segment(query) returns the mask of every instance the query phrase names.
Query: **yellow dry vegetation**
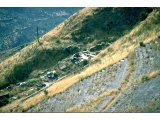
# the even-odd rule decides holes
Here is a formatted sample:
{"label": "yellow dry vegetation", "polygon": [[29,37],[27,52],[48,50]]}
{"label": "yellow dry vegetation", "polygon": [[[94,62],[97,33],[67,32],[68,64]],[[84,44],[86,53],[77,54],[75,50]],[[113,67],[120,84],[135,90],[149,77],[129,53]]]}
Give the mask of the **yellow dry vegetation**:
{"label": "yellow dry vegetation", "polygon": [[[58,93],[62,92],[80,80],[91,75],[96,72],[110,65],[112,65],[122,59],[126,57],[130,52],[127,50],[129,49],[131,50],[135,48],[135,46],[130,46],[129,48],[125,48],[123,51],[119,51],[113,55],[112,56],[103,58],[102,62],[95,64],[92,65],[85,69],[80,73],[75,75],[70,76],[60,81],[59,81],[51,86],[47,89],[48,93],[48,96],[52,96]],[[41,101],[42,101],[44,97],[45,97],[43,92],[41,92],[36,95],[23,102],[21,106],[20,105],[21,110],[26,110],[32,106],[36,105],[37,104]]]}
{"label": "yellow dry vegetation", "polygon": [[[68,77],[63,79],[64,80],[59,81],[51,86],[47,89],[48,93],[48,96],[52,96],[58,93],[62,92],[80,80],[91,75],[96,72],[97,72],[106,67],[114,64],[124,58],[128,56],[130,52],[131,52],[136,48],[139,46],[136,44],[134,44],[126,48],[120,50],[109,56],[107,55],[102,58],[100,58],[101,62],[94,64],[85,69],[78,74],[74,75]],[[20,110],[26,110],[32,106],[33,106],[37,104],[43,100],[45,96],[43,92],[41,92],[36,95],[23,102],[20,108],[22,109]],[[119,46],[120,44],[120,42],[118,41],[116,42],[112,45],[115,46],[117,45],[114,45],[118,42]],[[155,39],[152,39],[149,41],[153,40]],[[153,37],[151,38],[156,38],[154,37]],[[104,49],[103,53],[105,51]]]}
{"label": "yellow dry vegetation", "polygon": [[160,35],[160,32],[156,32],[158,33],[152,33],[152,35],[144,40],[145,45],[146,44],[152,41],[153,40],[157,39]]}
{"label": "yellow dry vegetation", "polygon": [[13,102],[5,106],[0,109],[2,112],[11,112],[13,110],[17,109],[17,107],[20,103],[23,98],[16,100]]}
{"label": "yellow dry vegetation", "polygon": [[[97,72],[106,67],[112,65],[128,56],[130,52],[133,52],[135,48],[139,47],[139,44],[137,44],[137,41],[134,42],[129,46],[122,49],[120,49],[121,45],[127,42],[131,42],[127,40],[130,39],[135,39],[132,37],[136,36],[136,32],[138,35],[138,33],[143,26],[144,25],[149,23],[146,23],[147,20],[142,22],[144,23],[142,24],[141,24],[131,31],[128,35],[121,38],[111,45],[111,46],[113,49],[112,53],[111,51],[110,53],[107,49],[102,51],[94,60],[98,59],[101,61],[86,68],[82,71],[81,72],[76,74],[77,75],[72,75],[62,80],[55,83],[48,88],[47,89],[48,93],[48,97],[56,94],[62,92],[77,82],[83,79],[84,78],[89,76],[96,72]],[[30,98],[23,102],[20,106],[21,110],[26,110],[42,101],[46,96],[45,96],[44,92],[41,92],[36,95]],[[142,35],[141,37],[141,41],[145,40],[144,41],[144,43],[147,43],[153,40],[159,36],[159,33],[155,32],[157,33],[152,34],[153,32],[149,33],[151,34],[147,34],[147,36]],[[64,24],[62,23],[54,30],[48,33],[47,37],[57,33],[62,29]],[[21,53],[17,53],[16,55],[7,60],[8,62],[15,58],[15,56],[19,56],[17,55]],[[100,54],[104,53],[102,54],[106,53],[104,57],[99,57]],[[155,18],[150,16],[148,19],[150,19],[149,20]],[[15,103],[12,103],[7,107],[11,106]],[[98,103],[98,99],[95,103],[96,104]],[[26,47],[26,52],[28,47]],[[87,111],[85,110],[83,109],[83,111]],[[84,13],[86,12],[84,11],[83,11]],[[1,68],[1,64],[0,66]],[[14,104],[13,106],[15,106]],[[79,107],[81,107],[80,105]],[[158,27],[157,28],[158,30]],[[18,60],[18,57],[17,58]]]}
{"label": "yellow dry vegetation", "polygon": [[158,75],[160,75],[160,69],[159,69],[155,71],[154,71],[150,73],[149,73],[148,77],[151,78],[153,78],[157,76]]}
{"label": "yellow dry vegetation", "polygon": [[[62,92],[80,80],[91,75],[96,72],[97,72],[106,67],[114,64],[124,58],[128,56],[129,54],[129,53],[133,52],[135,48],[139,47],[139,44],[137,44],[137,41],[133,43],[129,46],[125,48],[121,49],[118,49],[122,46],[121,45],[125,43],[127,39],[126,40],[126,36],[123,38],[121,38],[118,40],[113,44],[111,46],[113,49],[113,51],[109,53],[107,49],[101,52],[100,54],[105,53],[106,53],[106,57],[105,55],[103,58],[98,57],[94,59],[98,59],[102,62],[99,62],[90,66],[82,71],[80,73],[73,76],[73,75],[62,80],[54,84],[47,89],[48,93],[48,96],[52,96],[58,93]],[[150,42],[158,37],[160,33],[158,32],[152,32],[146,36],[143,35],[143,39],[142,39],[144,43],[146,43]],[[147,22],[151,19],[154,19],[154,17],[149,16],[148,20],[144,22],[138,26],[129,33],[129,36],[130,34],[132,39],[133,35],[136,35],[137,32],[139,32],[140,28],[144,27],[142,26],[148,23],[145,22]],[[98,100],[94,100],[97,101],[94,103],[98,103]],[[86,111],[84,108],[82,111]],[[108,56],[108,54],[109,54],[111,55]],[[29,108],[29,105],[25,105],[28,106]],[[25,104],[27,104],[26,102]],[[79,107],[81,107],[80,105]]]}
{"label": "yellow dry vegetation", "polygon": [[[0,79],[1,77],[0,84],[2,84],[6,82],[4,81],[6,76],[11,73],[14,68],[15,64],[16,65],[22,64],[35,56],[35,52],[46,49],[55,48],[54,44],[53,43],[52,45],[50,41],[54,39],[51,38],[59,38],[59,36],[61,33],[61,31],[65,31],[66,30],[61,30],[65,28],[65,22],[71,20],[69,19],[74,18],[74,22],[78,22],[82,21],[85,17],[83,16],[90,15],[91,15],[94,9],[97,9],[95,8],[86,8],[76,13],[67,20],[63,22],[56,27],[52,30],[41,37],[40,40],[41,45],[38,44],[37,41],[36,41],[25,47],[21,50],[12,56],[5,60],[1,62],[0,63],[0,70],[4,70],[0,72]],[[74,17],[75,16],[77,17]]]}
{"label": "yellow dry vegetation", "polygon": [[72,107],[67,109],[66,112],[89,112],[99,104],[100,104],[100,103],[105,97],[110,96],[114,96],[118,93],[117,89],[111,89],[109,90],[108,90],[99,95],[98,97],[91,100],[85,103],[82,103],[78,105],[76,105]]}
{"label": "yellow dry vegetation", "polygon": [[18,112],[20,112],[24,111],[33,106],[37,104],[43,100],[44,100],[45,96],[44,92],[41,92],[35,95],[36,96],[31,97],[25,101],[21,104],[20,105],[18,109]]}

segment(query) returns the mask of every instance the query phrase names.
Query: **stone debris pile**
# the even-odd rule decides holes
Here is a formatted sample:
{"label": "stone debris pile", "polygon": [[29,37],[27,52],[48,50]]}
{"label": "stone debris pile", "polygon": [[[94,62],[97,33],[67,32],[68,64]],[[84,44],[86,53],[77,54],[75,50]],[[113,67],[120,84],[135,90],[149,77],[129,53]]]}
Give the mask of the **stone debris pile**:
{"label": "stone debris pile", "polygon": [[58,78],[58,76],[55,70],[53,71],[48,71],[45,75],[41,75],[40,78],[43,79],[53,80]]}

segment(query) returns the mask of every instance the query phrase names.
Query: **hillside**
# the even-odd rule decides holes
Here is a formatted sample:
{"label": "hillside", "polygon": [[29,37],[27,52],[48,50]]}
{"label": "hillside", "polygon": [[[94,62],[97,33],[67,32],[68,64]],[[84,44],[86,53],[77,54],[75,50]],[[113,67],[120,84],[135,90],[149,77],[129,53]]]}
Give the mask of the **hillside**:
{"label": "hillside", "polygon": [[[160,60],[159,55],[160,51],[159,40],[160,33],[159,32],[160,25],[159,21],[160,17],[160,12],[158,8],[85,8],[74,15],[40,38],[40,43],[34,42],[21,50],[11,57],[1,62],[0,68],[4,70],[0,73],[1,78],[1,89],[12,84],[12,88],[17,87],[13,84],[23,81],[42,81],[39,77],[39,73],[55,69],[60,77],[68,76],[57,81],[33,95],[26,98],[21,95],[19,96],[20,98],[1,108],[2,111],[19,112],[23,111],[34,112],[154,112],[159,111],[159,77],[160,72],[159,69],[159,64]],[[104,44],[99,53],[86,65],[74,65],[70,60],[71,55],[79,51],[89,51],[95,46],[102,43]],[[66,46],[79,47],[78,51],[66,52]],[[64,72],[59,69],[59,65],[67,65],[69,68]],[[30,90],[31,86],[26,86],[26,90],[21,90],[24,91]],[[35,87],[33,83],[32,90]],[[1,91],[4,92],[6,88]]]}
{"label": "hillside", "polygon": [[26,43],[31,42],[36,38],[36,28],[39,27],[39,34],[40,36],[43,35],[49,31],[54,27],[60,23],[64,20],[68,18],[68,17],[82,8],[67,8],[69,9],[63,8],[21,8],[17,7],[19,8],[0,8],[0,23],[1,21],[0,28],[0,51],[2,51],[10,49]]}

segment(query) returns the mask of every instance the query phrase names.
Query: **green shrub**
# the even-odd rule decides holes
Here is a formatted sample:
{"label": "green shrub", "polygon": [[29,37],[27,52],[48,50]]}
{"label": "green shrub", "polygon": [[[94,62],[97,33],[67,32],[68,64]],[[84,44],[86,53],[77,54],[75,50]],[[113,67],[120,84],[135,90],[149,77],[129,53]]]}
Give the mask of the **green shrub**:
{"label": "green shrub", "polygon": [[110,46],[108,49],[109,52],[112,52],[113,50]]}
{"label": "green shrub", "polygon": [[138,43],[140,44],[140,47],[145,47],[145,44],[142,42]]}
{"label": "green shrub", "polygon": [[106,54],[107,53],[104,53],[100,54],[100,57],[104,57]]}
{"label": "green shrub", "polygon": [[47,97],[48,93],[48,92],[45,88],[44,93]]}
{"label": "green shrub", "polygon": [[141,80],[142,80],[142,83],[146,81],[150,80],[148,76],[143,76]]}
{"label": "green shrub", "polygon": [[37,65],[38,62],[37,59],[32,60],[34,61],[27,61],[21,64],[16,65],[11,72],[11,74],[10,72],[6,78],[6,80],[10,83],[16,83],[20,81],[22,81],[26,78],[27,78],[29,74],[30,74],[33,69],[33,67]]}
{"label": "green shrub", "polygon": [[89,62],[86,60],[84,60],[83,63],[84,66],[88,64]]}
{"label": "green shrub", "polygon": [[[18,64],[13,67],[12,71],[8,72],[8,74],[6,74],[5,79],[5,81],[8,82],[4,84],[14,84],[18,82],[23,81],[27,78],[28,78],[28,77],[33,70],[39,67],[40,68],[47,68],[51,66],[51,64],[56,64],[54,63],[61,59],[67,57],[67,55],[65,54],[58,54],[61,53],[61,50],[53,49],[45,49],[47,50],[39,51],[37,50],[34,57],[30,59]],[[4,86],[3,84],[2,88]]]}
{"label": "green shrub", "polygon": [[140,15],[140,20],[145,20],[147,18],[148,14],[152,12],[154,10],[151,8],[147,8],[146,11],[142,12]]}
{"label": "green shrub", "polygon": [[55,42],[55,43],[60,44],[61,42],[58,38]]}

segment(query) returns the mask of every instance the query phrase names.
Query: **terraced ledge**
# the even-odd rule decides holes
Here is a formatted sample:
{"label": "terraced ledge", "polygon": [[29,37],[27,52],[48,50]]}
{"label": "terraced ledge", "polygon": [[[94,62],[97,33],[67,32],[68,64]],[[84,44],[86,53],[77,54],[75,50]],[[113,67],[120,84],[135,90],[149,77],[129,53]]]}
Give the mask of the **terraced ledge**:
{"label": "terraced ledge", "polygon": [[110,89],[112,90],[107,90],[107,91],[103,93],[99,96],[98,97],[91,100],[85,103],[82,103],[80,104],[67,109],[65,112],[89,112],[93,110],[99,103],[100,105],[100,103],[104,98],[108,96],[112,96],[116,95],[118,91],[116,90],[118,89]]}
{"label": "terraced ledge", "polygon": [[[160,99],[159,94],[160,86],[159,88],[160,78],[160,72],[157,72],[157,70],[148,74],[148,78],[144,80],[143,79],[137,80],[139,82],[134,81],[132,85],[131,83],[130,85],[123,93],[119,94],[116,99],[114,103],[113,103],[102,112],[159,112],[160,110],[160,101],[159,103]],[[154,78],[153,76],[149,77],[150,75],[150,74],[154,73],[156,72],[156,74],[154,74]]]}
{"label": "terraced ledge", "polygon": [[108,108],[113,104],[116,102],[116,98],[124,91],[130,86],[131,76],[132,78],[132,73],[133,73],[135,69],[134,65],[135,67],[135,56],[133,51],[132,53],[130,53],[129,57],[128,55],[129,65],[128,74],[126,76],[124,80],[121,84],[121,85],[118,89],[118,91],[116,95],[112,97],[114,98],[110,99],[111,100],[107,102],[99,111],[100,112],[104,112],[104,110]]}
{"label": "terraced ledge", "polygon": [[[47,96],[43,93],[45,92],[41,92],[32,97],[28,99],[22,103],[19,103],[19,107],[15,111],[21,112],[26,110],[33,106],[34,106],[45,99],[46,97],[50,97],[56,94],[64,91],[71,86],[84,78],[85,78],[109,66],[114,64],[128,56],[130,52],[134,51],[135,47],[136,48],[140,46],[136,44],[133,44],[133,45],[118,51],[114,54],[109,56],[104,56],[106,57],[102,58],[100,63],[97,63],[90,66],[81,72],[81,73],[74,75],[69,76],[58,82],[52,85],[48,88],[46,90],[48,91],[48,95]],[[15,105],[13,104],[15,103],[12,103],[6,106],[1,108],[2,109],[0,110],[5,112],[10,111],[10,106],[15,106],[14,108],[16,108],[17,104]],[[153,40],[155,40],[156,39],[152,39],[149,41]],[[148,42],[148,41],[146,42],[147,44]],[[116,44],[115,42],[114,44]]]}
{"label": "terraced ledge", "polygon": [[[97,97],[88,101],[72,107],[67,109],[66,112],[102,112],[110,106],[115,100],[118,95],[129,86],[129,84],[128,86],[129,80],[131,75],[134,70],[134,53],[130,53],[129,57],[128,55],[129,62],[129,66],[127,71],[128,71],[126,75],[124,74],[121,75],[125,78],[123,79],[122,77],[122,80],[118,80],[119,83],[120,81],[120,87],[117,86],[116,88],[112,89],[108,89],[104,92],[103,92]],[[124,69],[125,71],[125,68],[121,68],[119,69]],[[119,74],[118,77],[120,78]],[[102,80],[98,80],[101,81],[102,83]],[[124,63],[122,64],[127,64],[125,63]],[[114,81],[112,82],[117,82],[115,81]]]}

